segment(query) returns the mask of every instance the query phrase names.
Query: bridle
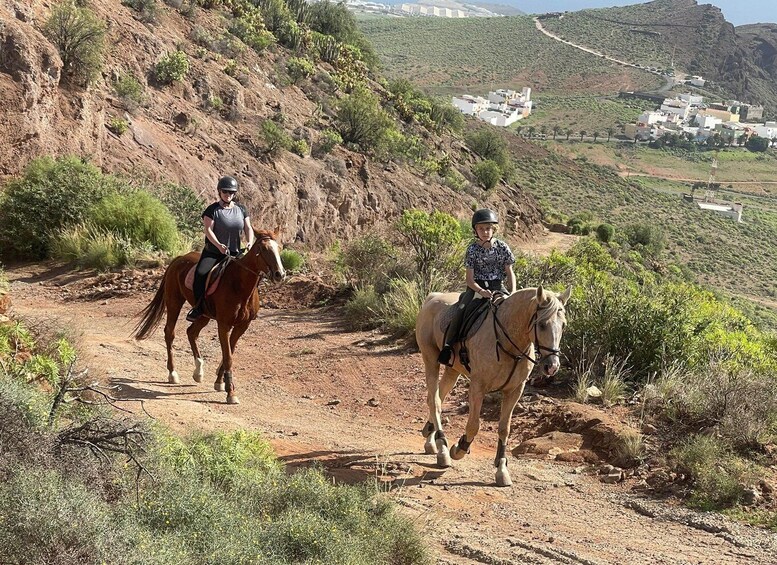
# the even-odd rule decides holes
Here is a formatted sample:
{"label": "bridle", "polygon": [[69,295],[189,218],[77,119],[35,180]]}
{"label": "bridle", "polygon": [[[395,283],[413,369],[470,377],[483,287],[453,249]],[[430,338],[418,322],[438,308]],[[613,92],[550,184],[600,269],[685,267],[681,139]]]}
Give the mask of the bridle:
{"label": "bridle", "polygon": [[[500,361],[500,350],[513,360],[513,365],[507,378],[503,384],[494,391],[500,391],[506,387],[512,379],[520,360],[527,359],[535,365],[539,364],[543,359],[554,355],[559,356],[560,350],[544,346],[539,343],[538,328],[538,315],[541,311],[554,306],[551,300],[547,306],[538,306],[529,322],[528,329],[533,326],[534,334],[534,357],[524,351],[512,340],[503,324],[497,317],[499,306],[505,299],[502,295],[498,295],[490,301],[490,307],[493,319],[493,326],[496,343],[496,351],[497,361]],[[518,351],[517,355],[507,349],[501,343],[498,330],[500,329],[504,337],[514,349]]]}
{"label": "bridle", "polygon": [[[256,256],[261,258],[267,266],[267,271],[257,271],[245,265],[241,261],[237,261],[237,258],[230,255],[228,261],[233,262],[243,269],[248,271],[256,276],[260,279],[264,276],[268,276],[272,279],[272,269],[271,264],[264,255],[265,250],[262,246]],[[256,239],[253,245],[249,248],[248,252],[250,252],[258,243],[273,240],[273,238],[269,236],[263,236]]]}

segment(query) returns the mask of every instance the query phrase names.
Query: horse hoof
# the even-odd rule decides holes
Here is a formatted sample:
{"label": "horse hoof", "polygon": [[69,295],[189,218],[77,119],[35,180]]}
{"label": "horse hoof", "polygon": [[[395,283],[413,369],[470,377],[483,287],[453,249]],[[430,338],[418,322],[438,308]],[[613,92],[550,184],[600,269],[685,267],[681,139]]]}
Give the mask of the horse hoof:
{"label": "horse hoof", "polygon": [[437,454],[437,466],[441,468],[447,468],[451,466],[451,459],[449,454],[447,450],[443,449]]}
{"label": "horse hoof", "polygon": [[451,447],[450,452],[450,456],[455,460],[459,460],[463,459],[467,452],[464,450],[459,449],[458,444],[458,443]]}
{"label": "horse hoof", "polygon": [[428,454],[434,454],[438,453],[435,441],[434,435],[435,435],[433,430],[432,433],[428,436],[424,445],[425,453]]}
{"label": "horse hoof", "polygon": [[169,373],[168,378],[168,383],[173,384],[179,384],[180,380],[179,376],[176,371],[173,371]]}
{"label": "horse hoof", "polygon": [[197,373],[195,372],[192,376],[193,380],[197,383],[201,383],[203,379],[203,374]]}
{"label": "horse hoof", "polygon": [[233,394],[234,395],[227,395],[227,404],[231,404],[233,405],[240,404],[240,402],[237,396]]}
{"label": "horse hoof", "polygon": [[221,383],[217,383],[214,383],[214,390],[220,392],[224,392],[225,390],[225,386],[223,382]]}
{"label": "horse hoof", "polygon": [[506,459],[501,459],[495,475],[495,479],[497,487],[507,487],[512,486],[512,482],[506,463]]}

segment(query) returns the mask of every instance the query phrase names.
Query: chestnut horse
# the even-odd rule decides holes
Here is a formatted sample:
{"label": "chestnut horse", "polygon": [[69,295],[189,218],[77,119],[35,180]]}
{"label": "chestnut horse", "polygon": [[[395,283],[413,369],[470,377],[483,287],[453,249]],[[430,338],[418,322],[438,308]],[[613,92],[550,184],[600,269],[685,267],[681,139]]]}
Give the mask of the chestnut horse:
{"label": "chestnut horse", "polygon": [[[222,361],[218,368],[214,389],[227,392],[227,404],[238,404],[232,371],[232,358],[236,344],[258,312],[259,308],[258,282],[265,275],[274,282],[280,282],[286,277],[279,253],[279,246],[272,231],[254,230],[256,238],[251,248],[241,257],[234,259],[227,265],[215,292],[206,298],[205,311],[214,314],[218,327],[218,333],[222,354]],[[141,319],[135,328],[135,339],[142,340],[149,336],[160,322],[166,309],[167,317],[164,331],[167,353],[168,382],[178,384],[180,378],[174,368],[172,345],[175,335],[175,326],[182,307],[187,300],[192,305],[194,300],[193,291],[185,286],[185,279],[190,269],[198,263],[200,253],[192,252],[175,258],[166,270],[156,295],[148,306],[140,313]],[[187,328],[187,334],[195,362],[194,381],[201,382],[204,375],[204,364],[196,341],[200,332],[211,320],[204,314]]]}
{"label": "chestnut horse", "polygon": [[[427,453],[437,453],[437,464],[441,467],[449,467],[452,459],[462,459],[469,451],[469,447],[479,430],[481,406],[486,393],[499,390],[502,396],[498,433],[498,446],[495,461],[497,486],[508,486],[512,485],[507,466],[506,448],[512,413],[523,392],[527,380],[535,364],[540,364],[545,374],[551,376],[560,368],[559,343],[566,323],[564,306],[569,299],[571,288],[558,295],[540,287],[519,290],[506,298],[493,301],[482,325],[466,342],[469,359],[469,370],[461,364],[459,352],[462,345],[455,345],[456,358],[453,367],[446,367],[440,379],[438,358],[443,342],[445,328],[441,328],[441,320],[450,306],[457,301],[459,295],[455,293],[431,293],[423,305],[417,318],[416,337],[425,366],[429,418],[422,432],[427,439],[425,449]],[[469,413],[465,433],[449,451],[441,421],[441,404],[456,384],[459,374],[469,375]]]}

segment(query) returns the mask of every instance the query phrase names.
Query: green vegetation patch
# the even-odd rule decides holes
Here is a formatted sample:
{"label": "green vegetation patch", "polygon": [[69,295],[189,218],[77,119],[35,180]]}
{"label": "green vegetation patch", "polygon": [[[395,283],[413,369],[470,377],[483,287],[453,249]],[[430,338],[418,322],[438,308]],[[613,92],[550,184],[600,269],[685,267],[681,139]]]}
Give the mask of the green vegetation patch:
{"label": "green vegetation patch", "polygon": [[452,19],[442,18],[375,18],[358,21],[361,29],[372,43],[390,77],[410,79],[421,86],[446,94],[466,92],[480,94],[497,87],[519,88],[530,86],[542,92],[561,94],[568,90],[609,93],[622,88],[637,90],[649,88],[659,83],[656,78],[641,71],[625,68],[556,41],[540,33],[529,16]]}

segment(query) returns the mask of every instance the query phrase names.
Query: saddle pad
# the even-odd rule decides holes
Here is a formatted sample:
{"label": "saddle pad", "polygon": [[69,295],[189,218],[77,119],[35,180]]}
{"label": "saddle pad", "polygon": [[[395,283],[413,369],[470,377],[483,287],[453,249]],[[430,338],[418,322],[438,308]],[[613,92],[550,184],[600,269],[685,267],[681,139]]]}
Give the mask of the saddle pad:
{"label": "saddle pad", "polygon": [[[485,298],[475,297],[466,308],[460,329],[461,334],[460,339],[465,340],[476,333],[483,323],[489,310],[487,306],[488,302]],[[439,324],[441,332],[445,333],[456,312],[457,303],[456,302],[443,311]]]}
{"label": "saddle pad", "polygon": [[[221,261],[215,265],[207,275],[206,286],[206,296],[209,296],[215,292],[218,287],[220,280],[225,268],[229,261]],[[196,263],[187,273],[185,280],[185,285],[187,289],[192,290],[196,268]]]}

